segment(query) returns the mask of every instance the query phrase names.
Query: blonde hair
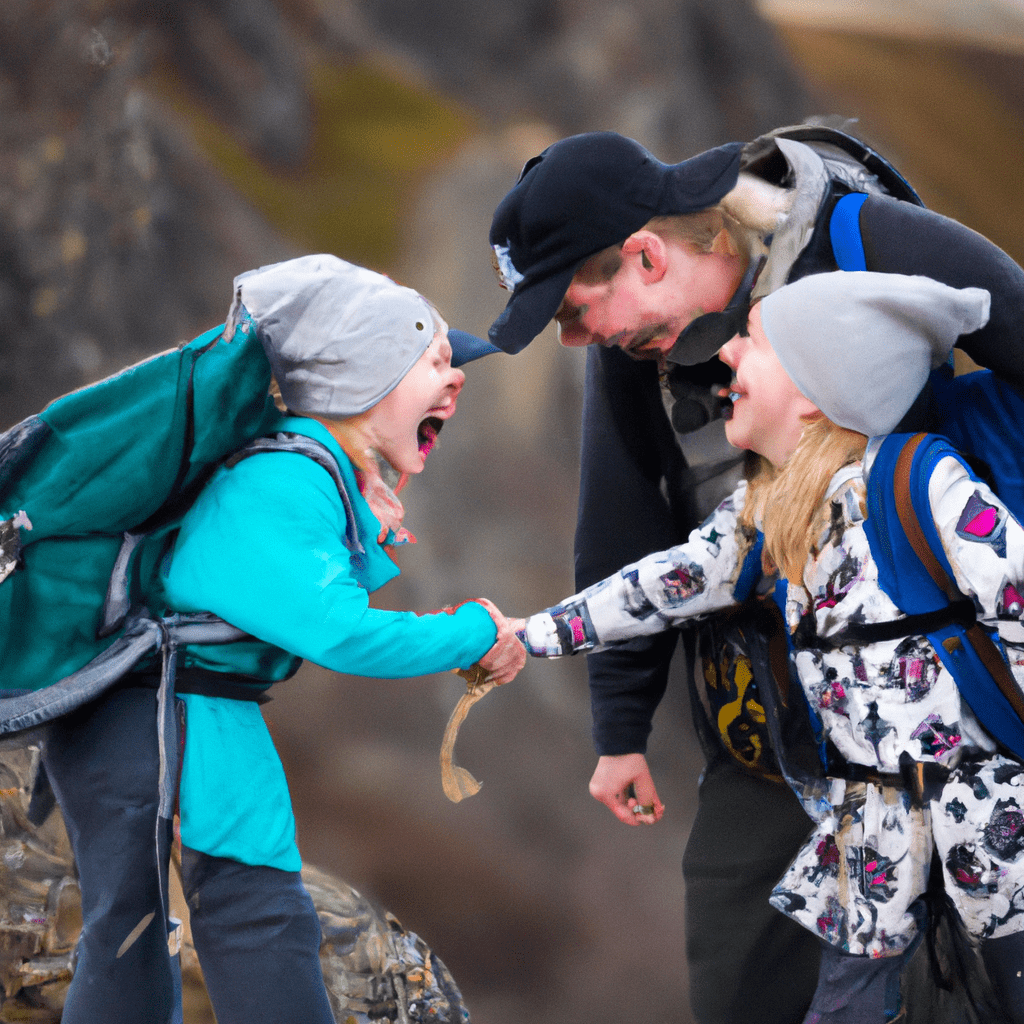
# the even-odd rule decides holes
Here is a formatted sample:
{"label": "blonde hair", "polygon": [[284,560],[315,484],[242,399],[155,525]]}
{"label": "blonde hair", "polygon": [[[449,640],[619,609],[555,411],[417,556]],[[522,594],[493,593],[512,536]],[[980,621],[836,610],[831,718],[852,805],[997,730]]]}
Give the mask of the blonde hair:
{"label": "blonde hair", "polygon": [[783,224],[791,209],[796,195],[795,190],[777,186],[749,172],[740,172],[735,186],[720,201],[718,206],[733,234],[737,234],[737,229],[742,232],[754,232],[763,237],[774,233]]}
{"label": "blonde hair", "polygon": [[[727,225],[727,218],[716,205],[707,209],[687,214],[659,216],[646,223],[643,228],[663,239],[683,243],[699,254],[712,253],[715,240]],[[622,242],[599,251],[587,259],[577,270],[574,278],[588,284],[601,284],[609,282],[619,270],[623,263],[622,249],[626,239]]]}
{"label": "blonde hair", "polygon": [[[699,254],[711,254],[716,240],[724,229],[736,251],[748,261],[754,251],[763,248],[762,239],[776,230],[788,214],[793,202],[795,191],[774,185],[748,172],[740,172],[736,185],[718,204],[696,212],[658,216],[647,222],[643,227],[661,238],[684,243]],[[611,280],[621,267],[624,241],[593,254],[575,271],[581,280],[590,284],[602,284]]]}
{"label": "blonde hair", "polygon": [[744,526],[760,525],[764,535],[763,563],[766,572],[774,572],[776,568],[792,583],[802,585],[804,570],[809,559],[816,550],[823,532],[828,527],[830,511],[824,506],[829,482],[838,470],[863,458],[867,442],[866,435],[839,426],[823,415],[810,420],[804,430],[798,447],[782,467],[776,468],[763,459],[761,471],[750,481],[741,519]]}
{"label": "blonde hair", "polygon": [[645,228],[663,239],[679,241],[689,245],[695,252],[705,254],[711,252],[715,240],[726,225],[726,219],[718,205],[691,213],[662,216],[654,218],[646,224]]}

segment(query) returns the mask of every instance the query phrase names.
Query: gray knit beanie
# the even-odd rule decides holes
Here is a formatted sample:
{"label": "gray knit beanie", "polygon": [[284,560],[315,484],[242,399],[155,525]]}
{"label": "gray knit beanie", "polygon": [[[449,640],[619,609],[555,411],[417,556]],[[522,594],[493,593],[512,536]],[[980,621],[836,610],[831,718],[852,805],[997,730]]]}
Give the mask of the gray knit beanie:
{"label": "gray knit beanie", "polygon": [[319,253],[251,270],[234,278],[234,298],[224,335],[231,337],[244,310],[252,317],[287,408],[296,412],[340,418],[356,415],[375,405],[397,385],[429,346],[437,328],[429,303],[414,290],[397,284],[383,275],[346,262],[333,255]]}
{"label": "gray knit beanie", "polygon": [[802,393],[835,423],[870,436],[892,432],[917,398],[932,369],[944,363],[959,337],[982,328],[989,320],[990,292],[976,287],[956,289],[926,277],[882,273],[838,271],[804,277],[764,297],[759,304],[763,329],[782,365]]}

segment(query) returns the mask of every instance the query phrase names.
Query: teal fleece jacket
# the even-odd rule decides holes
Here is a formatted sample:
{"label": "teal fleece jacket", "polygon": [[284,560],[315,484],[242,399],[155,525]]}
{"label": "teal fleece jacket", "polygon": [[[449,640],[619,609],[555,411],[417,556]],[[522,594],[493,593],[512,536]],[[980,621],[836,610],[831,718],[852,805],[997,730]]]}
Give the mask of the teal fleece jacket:
{"label": "teal fleece jacket", "polygon": [[[248,643],[186,648],[179,665],[253,676],[269,684],[292,674],[301,658],[340,672],[379,678],[419,676],[469,666],[487,652],[497,638],[494,623],[482,605],[470,602],[453,611],[424,614],[370,608],[368,595],[400,572],[376,539],[381,527],[360,494],[351,463],[323,425],[302,417],[282,417],[275,430],[300,433],[322,442],[335,456],[345,481],[365,555],[353,558],[343,543],[348,518],[331,474],[305,455],[278,452],[259,454],[217,472],[186,515],[161,573],[166,605],[177,611],[210,611],[259,639]],[[295,828],[284,774],[256,703],[186,694],[187,723],[180,796],[182,840],[187,845],[211,855],[291,870],[302,866],[294,838]]]}

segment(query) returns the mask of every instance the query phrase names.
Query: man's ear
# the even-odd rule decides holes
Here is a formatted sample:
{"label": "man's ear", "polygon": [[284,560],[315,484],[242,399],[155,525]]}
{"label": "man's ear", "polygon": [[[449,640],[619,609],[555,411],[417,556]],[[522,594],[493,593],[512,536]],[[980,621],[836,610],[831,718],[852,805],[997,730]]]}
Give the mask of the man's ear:
{"label": "man's ear", "polygon": [[667,271],[668,255],[664,241],[657,234],[643,228],[627,238],[622,247],[623,256],[632,256],[638,258],[640,265],[640,272],[646,283],[654,283],[660,281]]}

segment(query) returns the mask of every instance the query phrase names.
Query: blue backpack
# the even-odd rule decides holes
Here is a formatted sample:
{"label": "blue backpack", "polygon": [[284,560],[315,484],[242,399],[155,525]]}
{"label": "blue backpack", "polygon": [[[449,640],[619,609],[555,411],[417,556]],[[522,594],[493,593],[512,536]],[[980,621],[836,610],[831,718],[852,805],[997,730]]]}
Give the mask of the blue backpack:
{"label": "blue backpack", "polygon": [[[898,622],[906,632],[927,635],[941,661],[956,680],[961,694],[988,732],[1018,757],[1024,758],[1024,694],[1011,671],[997,633],[978,623],[973,602],[959,591],[937,533],[928,503],[928,484],[935,466],[943,457],[954,456],[979,480],[960,450],[977,449],[986,429],[1020,420],[988,419],[989,405],[959,403],[949,407],[954,418],[964,410],[970,410],[982,429],[977,435],[961,435],[956,445],[938,434],[895,434],[872,440],[874,458],[867,482],[867,516],[865,528],[878,569],[880,586],[909,618]],[[1013,452],[1004,435],[992,451],[986,481],[1017,516],[1023,513],[1021,460],[1013,464]],[[964,382],[955,391],[977,392],[1024,413],[1024,399],[985,370],[950,383]]]}
{"label": "blue backpack", "polygon": [[[944,433],[892,434],[871,439],[868,449],[872,459],[867,480],[865,531],[876,563],[880,587],[907,617],[890,622],[849,625],[833,643],[876,642],[912,635],[926,635],[978,720],[1009,751],[1024,760],[1024,692],[1012,673],[998,634],[977,622],[975,603],[959,591],[932,518],[928,496],[928,483],[939,460],[950,455],[960,460],[973,480],[986,483],[1017,518],[1024,522],[1024,447],[1012,445],[1013,425],[1024,421],[1024,396],[986,369],[957,377],[945,368],[932,377],[939,410],[937,428]],[[782,670],[776,655],[772,674],[776,692],[763,694],[770,726],[793,714],[791,667]],[[760,577],[761,537],[746,559],[735,589],[737,602],[748,599]],[[777,582],[769,600],[774,607],[774,629],[784,631],[792,653],[793,641],[783,623],[787,587],[784,580]],[[823,763],[827,760],[819,721],[805,700],[799,705],[810,718]],[[807,778],[808,772],[789,772]]]}
{"label": "blue backpack", "polygon": [[[1008,666],[997,637],[993,637],[976,622],[973,604],[957,590],[930,515],[926,492],[932,469],[945,454],[957,455],[972,473],[976,468],[1010,511],[1024,522],[1024,454],[1017,425],[1024,423],[1024,396],[986,369],[955,377],[950,366],[934,371],[930,380],[933,414],[931,435],[892,435],[880,440],[868,484],[868,518],[866,528],[874,557],[878,561],[880,585],[901,610],[912,616],[927,616],[918,623],[904,622],[909,631],[927,635],[977,717],[1000,743],[1024,758],[1024,697]],[[842,271],[866,270],[866,261],[857,220],[867,195],[853,192],[837,201],[830,218],[830,233],[836,262]],[[935,629],[925,628],[944,619],[948,621]]]}
{"label": "blue backpack", "polygon": [[[939,388],[947,402],[940,426],[949,434],[893,434],[871,439],[868,450],[873,457],[867,479],[865,531],[877,566],[880,587],[907,617],[887,622],[848,625],[831,643],[878,642],[913,635],[926,636],[978,720],[1005,749],[1024,761],[1024,693],[1012,672],[997,633],[978,622],[974,602],[959,591],[933,521],[928,498],[928,483],[938,462],[949,455],[959,459],[973,479],[985,482],[1017,518],[1024,521],[1024,450],[1010,445],[1005,434],[1006,425],[1023,421],[1024,397],[986,370],[954,378],[943,373]],[[797,681],[791,657],[796,645],[785,624],[786,580],[778,580],[769,594],[754,598],[761,575],[762,536],[747,555],[734,591],[735,600],[752,608],[760,627],[745,634],[751,660],[756,665],[768,731],[785,775],[808,795],[830,761],[820,722]],[[971,450],[986,450],[987,464],[964,455]],[[785,735],[803,737],[798,744],[786,743]],[[806,756],[809,749],[816,749],[818,758]]]}

